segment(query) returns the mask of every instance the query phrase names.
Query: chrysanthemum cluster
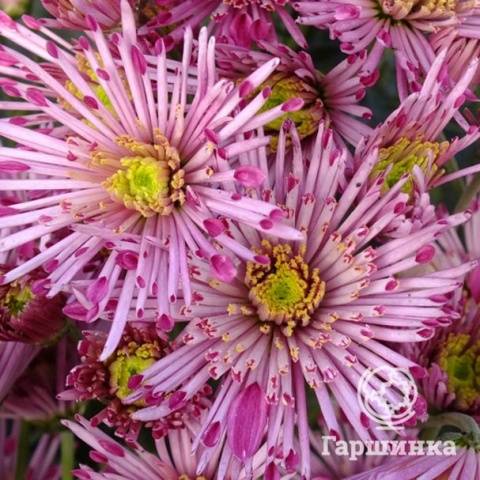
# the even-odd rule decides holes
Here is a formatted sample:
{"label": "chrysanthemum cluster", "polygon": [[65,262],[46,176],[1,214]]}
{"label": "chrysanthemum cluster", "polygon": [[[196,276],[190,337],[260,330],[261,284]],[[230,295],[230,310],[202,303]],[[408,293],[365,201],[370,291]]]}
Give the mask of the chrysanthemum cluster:
{"label": "chrysanthemum cluster", "polygon": [[480,85],[480,3],[473,1],[327,0],[146,0],[46,0],[29,2],[1,2],[0,19],[0,479],[234,480],[341,479],[480,479],[480,159],[480,119],[476,110]]}

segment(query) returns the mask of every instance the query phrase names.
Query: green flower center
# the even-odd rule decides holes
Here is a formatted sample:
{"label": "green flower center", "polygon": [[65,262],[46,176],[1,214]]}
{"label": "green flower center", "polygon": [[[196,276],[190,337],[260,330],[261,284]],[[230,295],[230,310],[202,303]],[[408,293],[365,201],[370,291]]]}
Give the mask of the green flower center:
{"label": "green flower center", "polygon": [[9,312],[13,316],[17,316],[22,313],[27,305],[34,297],[34,295],[31,290],[28,286],[23,286],[13,283],[8,290],[8,291],[3,300],[2,304]]}
{"label": "green flower center", "polygon": [[[177,150],[169,145],[168,140],[158,132],[155,132],[155,143],[151,145],[140,143],[128,137],[120,137],[116,142],[133,154],[120,158],[120,168],[103,182],[104,186],[114,199],[122,202],[127,208],[139,211],[143,216],[148,217],[156,214],[169,215],[172,211],[176,203],[180,205],[184,203],[185,196],[183,191],[184,181],[184,171],[179,168],[180,160]],[[92,159],[102,165],[118,165],[118,161],[102,152],[95,152]]]}
{"label": "green flower center", "polygon": [[[272,322],[282,326],[283,333],[288,336],[292,335],[295,327],[299,324],[305,327],[310,321],[311,315],[322,300],[325,292],[325,283],[321,280],[318,269],[311,270],[303,257],[303,250],[296,255],[289,244],[282,244],[273,246],[267,241],[263,241],[261,250],[257,253],[270,257],[270,265],[263,265],[252,261],[247,264],[245,279],[245,283],[249,290],[249,298],[252,304],[257,309],[255,313],[262,322]],[[268,324],[263,323],[262,328],[268,330]]]}
{"label": "green flower center", "polygon": [[264,82],[256,93],[266,87],[271,87],[271,93],[260,112],[263,112],[278,106],[291,99],[296,98],[302,98],[304,101],[304,107],[298,111],[288,112],[265,125],[266,132],[272,136],[270,147],[275,151],[278,145],[278,134],[285,120],[289,119],[294,123],[300,138],[302,139],[316,132],[319,123],[323,115],[323,105],[319,97],[319,92],[295,75],[288,76],[284,73],[275,73],[265,82]]}
{"label": "green flower center", "polygon": [[139,374],[154,363],[159,357],[158,350],[158,346],[149,343],[138,346],[135,342],[131,342],[127,347],[119,350],[116,354],[116,359],[109,365],[110,379],[110,385],[117,397],[123,399],[131,393],[131,389],[127,385],[132,376]]}
{"label": "green flower center", "polygon": [[381,174],[388,170],[383,187],[383,191],[387,191],[392,187],[406,174],[410,175],[402,190],[406,193],[411,193],[413,189],[413,170],[415,166],[421,168],[429,180],[434,176],[437,171],[436,159],[449,147],[449,142],[436,143],[438,142],[423,142],[419,140],[412,141],[406,138],[401,138],[392,146],[379,149],[379,159],[372,171],[371,178],[376,178]]}
{"label": "green flower center", "polygon": [[480,342],[476,342],[472,343],[470,335],[466,334],[450,334],[447,339],[441,347],[438,363],[441,368],[447,373],[449,390],[455,393],[459,407],[463,409],[468,409],[474,401],[478,399],[480,395]]}

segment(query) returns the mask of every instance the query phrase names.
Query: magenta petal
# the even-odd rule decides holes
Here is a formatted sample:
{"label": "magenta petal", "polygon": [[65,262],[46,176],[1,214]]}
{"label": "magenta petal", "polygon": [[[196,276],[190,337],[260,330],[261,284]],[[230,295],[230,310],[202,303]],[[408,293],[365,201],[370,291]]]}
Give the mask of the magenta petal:
{"label": "magenta petal", "polygon": [[476,301],[476,302],[480,302],[480,267],[478,267],[471,271],[471,272],[468,278],[468,286],[470,289],[472,295]]}
{"label": "magenta petal", "polygon": [[85,321],[88,313],[87,309],[84,306],[77,302],[73,302],[63,308],[63,313],[67,316],[73,319],[81,321]]}
{"label": "magenta petal", "polygon": [[135,252],[129,250],[125,250],[118,253],[116,259],[116,263],[123,268],[127,270],[133,270],[137,268],[138,260],[138,254]]}
{"label": "magenta petal", "polygon": [[205,219],[203,223],[209,234],[213,237],[215,237],[221,234],[225,231],[225,226],[222,221],[212,218],[207,218],[209,219]]}
{"label": "magenta petal", "polygon": [[98,304],[102,300],[104,299],[108,292],[108,281],[106,277],[102,276],[89,285],[86,292],[86,296],[88,300],[94,304]]}
{"label": "magenta petal", "polygon": [[186,393],[182,391],[175,391],[170,397],[168,403],[169,408],[173,410],[178,408],[184,405],[185,397],[186,397]]}
{"label": "magenta petal", "polygon": [[207,447],[212,447],[216,445],[220,437],[221,429],[221,424],[217,421],[210,425],[207,429],[202,436],[202,440],[203,444]]}
{"label": "magenta petal", "polygon": [[257,187],[261,185],[264,181],[266,177],[264,173],[258,168],[253,166],[249,166],[245,165],[240,167],[236,169],[234,173],[234,177],[238,182],[244,186],[249,187]]}
{"label": "magenta petal", "polygon": [[270,462],[265,471],[265,480],[280,480],[281,476],[279,471],[276,465],[272,462]]}
{"label": "magenta petal", "polygon": [[425,245],[419,249],[416,255],[415,260],[417,263],[427,263],[431,261],[435,255],[435,248],[431,245]]}
{"label": "magenta petal", "polygon": [[161,314],[158,318],[156,322],[156,328],[161,331],[164,332],[169,332],[173,329],[174,325],[174,321],[173,321],[172,317],[166,314]]}
{"label": "magenta petal", "polygon": [[102,439],[97,442],[107,451],[107,452],[115,456],[121,457],[125,457],[125,452],[123,448],[118,444],[112,441],[104,440]]}
{"label": "magenta petal", "polygon": [[0,171],[7,172],[21,172],[30,170],[29,166],[21,162],[15,161],[1,161],[0,164]]}
{"label": "magenta petal", "polygon": [[212,256],[210,260],[213,271],[216,277],[221,280],[227,282],[231,282],[236,274],[236,270],[231,259],[226,256],[217,254]]}
{"label": "magenta petal", "polygon": [[252,457],[257,451],[263,438],[267,421],[268,407],[265,399],[265,395],[258,383],[253,383],[243,390],[235,399],[232,403],[229,410],[227,420],[227,433],[229,446],[233,453],[239,460],[244,461]]}

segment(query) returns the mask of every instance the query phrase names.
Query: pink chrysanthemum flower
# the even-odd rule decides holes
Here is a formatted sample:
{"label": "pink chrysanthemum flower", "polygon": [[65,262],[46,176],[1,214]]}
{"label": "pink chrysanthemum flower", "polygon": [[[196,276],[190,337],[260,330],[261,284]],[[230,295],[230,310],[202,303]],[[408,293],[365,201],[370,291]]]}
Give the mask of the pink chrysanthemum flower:
{"label": "pink chrysanthemum flower", "polygon": [[454,1],[418,1],[404,2],[400,0],[338,0],[332,1],[314,0],[295,2],[294,6],[300,14],[299,23],[329,29],[331,37],[340,39],[341,50],[348,54],[358,52],[371,46],[368,60],[364,67],[364,73],[370,75],[377,68],[386,47],[392,48],[396,59],[397,83],[401,99],[405,91],[411,88],[426,75],[436,56],[427,34],[457,26],[460,35],[467,37],[478,35],[478,16],[468,0]]}
{"label": "pink chrysanthemum flower", "polygon": [[[408,175],[408,180],[403,188],[404,192],[409,194],[408,215],[401,223],[391,223],[390,235],[404,235],[406,231],[419,228],[436,219],[434,209],[430,202],[429,191],[435,187],[476,172],[480,169],[480,163],[446,175],[444,167],[456,154],[475,142],[480,138],[480,127],[471,126],[459,116],[459,109],[465,99],[465,93],[478,65],[478,59],[471,63],[465,70],[454,88],[450,90],[443,90],[443,81],[445,77],[445,50],[435,60],[420,91],[409,95],[394,112],[367,137],[356,146],[355,159],[357,165],[361,165],[374,151],[378,151],[377,163],[372,172],[370,185],[380,173],[385,174],[384,190],[387,190],[404,175]],[[466,132],[462,138],[456,137],[448,140],[441,136],[445,128],[454,117],[460,121]]]}
{"label": "pink chrysanthemum flower", "polygon": [[[43,271],[35,270],[29,274],[21,277],[11,283],[0,285],[0,341],[18,341],[26,343],[43,345],[54,341],[62,332],[66,324],[66,319],[62,311],[66,302],[65,297],[61,292],[52,298],[48,298],[44,285],[46,275]],[[0,265],[0,279],[10,268],[4,265]]]}
{"label": "pink chrysanthemum flower", "polygon": [[[480,268],[476,267],[467,277],[464,288],[456,290],[449,301],[450,308],[458,313],[459,318],[444,328],[438,330],[433,338],[424,343],[415,345],[404,345],[401,352],[420,364],[428,370],[428,374],[420,383],[423,395],[433,411],[457,411],[466,413],[480,420],[480,335],[478,329],[478,324],[480,317]],[[440,253],[437,257],[436,263],[444,268],[457,266],[466,260],[480,258],[480,249],[478,243],[480,231],[480,216],[478,200],[471,206],[474,211],[472,218],[463,228],[463,243],[458,232],[454,230],[447,232],[438,239]]]}
{"label": "pink chrysanthemum flower", "polygon": [[216,453],[212,459],[205,458],[203,447],[195,450],[195,436],[202,426],[198,421],[191,421],[184,429],[171,431],[168,436],[155,440],[156,454],[149,453],[138,444],[134,444],[135,450],[130,450],[108,436],[99,429],[94,427],[84,418],[77,416],[77,422],[69,421],[63,421],[64,425],[71,429],[74,434],[93,449],[90,453],[91,459],[100,465],[100,473],[87,466],[83,466],[73,471],[75,477],[81,480],[98,480],[114,478],[122,478],[122,480],[137,480],[141,478],[147,480],[236,480],[259,479],[263,470],[266,456],[265,447],[259,449],[255,455],[252,467],[252,476],[247,475],[233,455],[224,439],[220,441],[215,449]]}
{"label": "pink chrysanthemum flower", "polygon": [[[347,480],[477,480],[480,476],[480,425],[471,418],[462,414],[440,414],[428,422],[427,426],[437,433],[436,438],[428,438],[431,440],[455,442],[453,446],[444,444],[443,455],[412,455],[385,457],[382,465],[347,478]],[[447,431],[442,433],[443,427],[447,427]],[[456,449],[454,455],[451,447]]]}
{"label": "pink chrysanthemum flower", "polygon": [[273,43],[278,41],[273,18],[279,18],[288,32],[296,43],[303,48],[307,47],[306,39],[298,26],[293,19],[289,10],[290,0],[159,0],[158,2],[161,12],[139,32],[148,32],[159,28],[168,32],[165,38],[166,45],[172,45],[182,39],[185,26],[196,27],[201,25],[206,18],[210,18],[209,28],[219,41],[230,43],[244,47],[250,47],[252,43],[261,41]]}
{"label": "pink chrysanthemum flower", "polygon": [[[68,389],[59,395],[60,399],[78,401],[97,400],[106,406],[90,420],[94,427],[102,422],[115,429],[116,435],[131,441],[136,440],[143,424],[130,418],[132,413],[148,404],[151,400],[131,405],[125,405],[121,402],[138,382],[138,374],[170,351],[167,338],[163,335],[159,338],[152,324],[132,324],[125,328],[118,346],[114,353],[104,362],[99,359],[106,340],[106,335],[100,331],[88,331],[83,333],[83,337],[78,344],[78,353],[82,362],[73,368],[66,378],[66,385]],[[199,417],[208,404],[207,398],[211,393],[211,387],[206,386],[193,398],[186,402],[177,399],[175,395],[163,395],[162,401],[172,406],[175,404],[175,411],[167,417],[147,424],[154,438],[159,438],[167,434],[170,429],[184,428],[186,420]]]}
{"label": "pink chrysanthemum flower", "polygon": [[59,462],[60,452],[60,436],[55,434],[43,434],[38,441],[32,453],[28,455],[27,459],[18,457],[18,449],[21,438],[21,422],[0,419],[0,444],[1,448],[0,457],[0,478],[3,480],[13,480],[17,478],[24,478],[30,480],[61,480],[61,471]]}
{"label": "pink chrysanthemum flower", "polygon": [[[113,57],[102,31],[93,24],[91,34],[95,47],[83,37],[74,47],[43,27],[39,30],[59,43],[49,40],[5,16],[1,16],[0,35],[48,62],[42,64],[7,46],[1,51],[4,92],[21,99],[7,104],[32,113],[0,122],[0,135],[18,143],[16,148],[1,147],[1,170],[34,173],[38,178],[15,177],[0,180],[0,190],[49,191],[50,195],[37,200],[18,203],[2,213],[2,227],[17,228],[0,238],[0,251],[9,251],[34,239],[44,240],[56,232],[68,230],[64,237],[3,276],[3,283],[9,283],[41,265],[48,274],[49,297],[66,288],[77,296],[77,300],[65,307],[65,314],[78,320],[93,321],[107,309],[115,309],[112,328],[101,357],[104,361],[116,349],[132,306],[139,318],[143,317],[148,296],[153,295],[160,316],[167,316],[176,298],[178,285],[182,282],[186,303],[190,302],[188,256],[198,256],[207,261],[217,277],[227,281],[235,276],[235,269],[225,249],[255,262],[255,255],[225,233],[218,215],[289,240],[302,238],[301,233],[280,222],[283,215],[280,209],[259,199],[244,198],[245,191],[259,187],[264,179],[262,160],[258,158],[258,148],[269,143],[268,137],[253,135],[256,129],[289,111],[301,108],[302,100],[293,99],[266,112],[257,113],[267,101],[271,90],[265,88],[248,103],[244,99],[268,78],[279,63],[275,58],[254,72],[237,87],[227,80],[217,80],[214,62],[214,40],[203,30],[199,38],[197,63],[191,67],[192,43],[191,31],[186,32],[183,60],[170,75],[164,47],[155,57],[145,57],[137,43],[132,12],[127,1],[122,0],[123,35],[115,34],[112,41],[119,59]],[[37,123],[47,116],[49,129],[37,130]],[[196,70],[195,79],[191,80],[190,69]],[[115,287],[123,279],[121,291]]]}
{"label": "pink chrysanthemum flower", "polygon": [[256,70],[259,66],[275,57],[280,58],[280,64],[276,71],[264,84],[273,90],[266,106],[275,106],[287,100],[297,97],[301,97],[305,104],[299,111],[288,113],[264,127],[265,133],[272,134],[272,142],[278,142],[278,133],[284,120],[288,118],[292,120],[302,140],[316,133],[319,124],[322,120],[330,124],[336,139],[341,142],[343,138],[353,145],[357,145],[363,137],[371,134],[371,128],[358,118],[369,120],[372,115],[370,109],[359,104],[366,94],[366,89],[376,81],[377,77],[360,77],[359,73],[366,59],[366,51],[351,55],[325,74],[316,69],[313,59],[306,51],[296,52],[284,45],[272,46],[263,43],[264,51],[255,51],[227,45],[218,46],[217,64],[223,76],[239,81]]}
{"label": "pink chrysanthemum flower", "polygon": [[[462,75],[466,65],[476,58],[480,58],[480,5],[476,11],[476,15],[472,17],[471,21],[475,21],[476,25],[473,25],[471,29],[471,36],[463,36],[457,28],[443,29],[438,32],[431,35],[430,42],[436,54],[440,53],[443,50],[447,49],[447,56],[446,60],[448,67],[448,72],[453,82],[457,82]],[[477,71],[471,82],[470,87],[473,89],[480,84],[480,67],[477,67]]]}
{"label": "pink chrysanthemum flower", "polygon": [[[468,212],[442,219],[412,234],[378,243],[391,223],[402,220],[409,195],[401,191],[409,179],[405,175],[385,193],[383,174],[367,188],[379,153],[373,150],[343,189],[339,180],[345,176],[345,152],[335,147],[332,131],[321,125],[314,146],[303,152],[298,134],[288,120],[280,132],[276,159],[261,196],[284,208],[290,226],[306,233],[304,242],[283,242],[227,221],[228,233],[265,261],[259,263],[242,261],[235,279],[229,284],[213,278],[200,262],[192,269],[194,302],[176,312],[175,319],[189,322],[178,338],[176,350],[151,366],[143,374],[143,387],[128,397],[126,401],[137,401],[148,392],[159,393],[176,389],[188,400],[208,378],[223,380],[197,441],[210,436],[212,431],[225,432],[239,393],[256,381],[270,405],[267,430],[267,450],[291,466],[295,458],[300,461],[300,472],[308,478],[310,466],[305,381],[314,390],[329,432],[338,436],[341,431],[332,402],[333,396],[361,439],[375,435],[357,400],[357,383],[365,369],[388,365],[410,369],[416,377],[424,371],[384,342],[415,342],[429,339],[450,311],[444,309],[448,294],[460,285],[465,274],[476,264],[467,263],[459,267],[420,275],[410,271],[413,267],[430,262],[435,252],[432,244],[437,234],[470,218]],[[145,420],[159,418],[170,413],[165,405],[153,405],[135,413],[134,418]],[[252,404],[242,418],[259,416],[259,409]],[[294,426],[298,428],[300,450],[294,453]],[[287,135],[291,138],[292,153],[287,155],[285,146]]]}

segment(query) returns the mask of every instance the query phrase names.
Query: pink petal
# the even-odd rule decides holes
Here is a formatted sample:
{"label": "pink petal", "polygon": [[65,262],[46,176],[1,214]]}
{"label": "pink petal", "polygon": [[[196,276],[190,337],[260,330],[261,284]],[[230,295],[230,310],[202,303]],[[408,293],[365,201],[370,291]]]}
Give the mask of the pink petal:
{"label": "pink petal", "polygon": [[226,256],[217,254],[212,256],[210,260],[213,271],[216,277],[221,280],[227,282],[231,282],[236,274],[236,270],[231,259]]}
{"label": "pink petal", "polygon": [[264,181],[266,177],[264,173],[258,168],[253,166],[241,166],[234,171],[234,177],[238,182],[244,186],[249,187],[257,187],[261,185]]}
{"label": "pink petal", "polygon": [[252,457],[257,451],[264,435],[267,422],[268,408],[267,404],[265,400],[265,395],[258,383],[253,383],[243,390],[241,392],[232,403],[229,410],[227,420],[227,434],[229,446],[233,453],[239,460],[244,461]]}

